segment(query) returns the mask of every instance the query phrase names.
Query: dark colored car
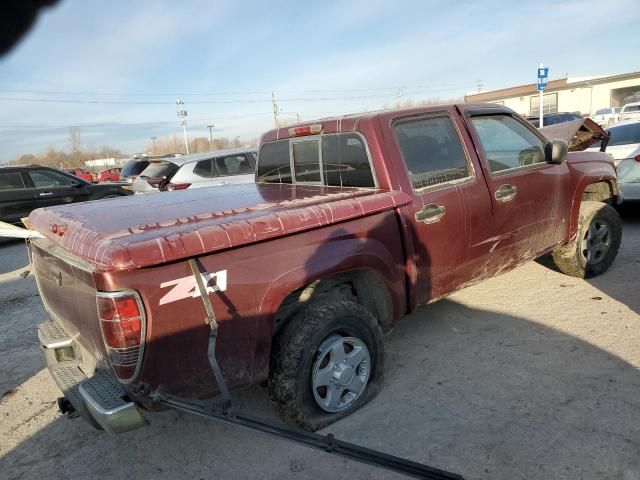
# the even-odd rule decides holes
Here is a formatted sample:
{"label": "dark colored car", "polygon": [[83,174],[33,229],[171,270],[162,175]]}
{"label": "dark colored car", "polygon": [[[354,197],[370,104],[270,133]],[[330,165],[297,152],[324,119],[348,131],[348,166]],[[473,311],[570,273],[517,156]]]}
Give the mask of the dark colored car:
{"label": "dark colored car", "polygon": [[121,177],[120,178],[121,172],[121,168],[115,167],[101,171],[94,176],[94,182],[116,182],[120,181]]}
{"label": "dark colored car", "polygon": [[21,219],[29,215],[31,211],[37,208],[107,198],[131,195],[132,191],[124,188],[123,184],[93,184],[71,174],[56,169],[34,165],[32,166],[20,166],[0,167],[0,221],[18,225]]}
{"label": "dark colored car", "polygon": [[[580,114],[571,112],[556,113],[544,115],[544,126],[548,126],[571,121],[578,120],[583,118]],[[526,116],[527,120],[535,126],[539,128],[539,116]]]}
{"label": "dark colored car", "polygon": [[88,170],[84,168],[67,168],[69,169],[64,169],[63,171],[70,174],[87,181],[90,182],[94,181],[93,180],[93,174]]}

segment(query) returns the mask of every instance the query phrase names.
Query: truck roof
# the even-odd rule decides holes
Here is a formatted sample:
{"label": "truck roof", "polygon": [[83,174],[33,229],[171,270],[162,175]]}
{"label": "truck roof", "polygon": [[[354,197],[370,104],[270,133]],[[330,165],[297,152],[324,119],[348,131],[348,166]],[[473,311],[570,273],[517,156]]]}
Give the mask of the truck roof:
{"label": "truck roof", "polygon": [[[441,104],[434,105],[405,108],[370,111],[316,119],[269,130],[263,134],[260,144],[269,141],[288,138],[292,137],[290,130],[296,127],[306,126],[319,124],[323,124],[323,133],[333,133],[357,131],[359,123],[371,121],[382,116],[405,116],[418,115],[433,112],[440,112],[458,104]],[[480,108],[484,109],[488,108],[499,111],[511,112],[512,111],[498,104],[484,103],[477,103],[475,104],[464,104],[464,108]]]}
{"label": "truck roof", "polygon": [[55,243],[100,270],[130,270],[170,262],[316,228],[360,217],[409,203],[411,199],[406,194],[372,189],[267,183],[257,183],[178,191],[146,195],[138,195],[35,210],[29,217],[29,225]]}

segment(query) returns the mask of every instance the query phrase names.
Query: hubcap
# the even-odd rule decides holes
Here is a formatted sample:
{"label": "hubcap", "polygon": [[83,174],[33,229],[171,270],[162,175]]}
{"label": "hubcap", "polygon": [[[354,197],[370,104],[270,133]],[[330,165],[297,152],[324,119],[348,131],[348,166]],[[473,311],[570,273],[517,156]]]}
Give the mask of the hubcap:
{"label": "hubcap", "polygon": [[610,229],[609,224],[601,220],[594,220],[589,227],[582,241],[581,250],[583,258],[586,260],[586,263],[591,265],[599,263],[605,256],[609,248],[611,240]]}
{"label": "hubcap", "polygon": [[371,361],[370,354],[365,344],[360,340],[354,337],[343,337],[336,335],[332,335],[322,342],[318,349],[318,357],[314,364],[312,374],[312,386],[315,399],[319,407],[328,412],[335,413],[349,408],[365,389],[369,378]]}

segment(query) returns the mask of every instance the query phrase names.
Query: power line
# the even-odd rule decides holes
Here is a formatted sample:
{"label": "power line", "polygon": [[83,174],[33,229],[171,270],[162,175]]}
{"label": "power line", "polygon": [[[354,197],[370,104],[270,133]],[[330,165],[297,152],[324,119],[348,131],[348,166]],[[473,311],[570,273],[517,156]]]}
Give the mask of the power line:
{"label": "power line", "polygon": [[[121,97],[134,96],[155,97],[168,96],[166,97],[187,96],[214,96],[237,95],[269,95],[271,91],[241,91],[219,92],[158,92],[154,93],[150,92],[130,92],[126,93],[118,92],[99,92],[77,91],[39,90],[13,89],[0,89],[0,92],[9,93],[48,95],[71,95],[94,96],[112,96]],[[328,93],[351,92],[369,92],[391,90],[395,91],[416,90],[446,89],[467,87],[475,85],[475,81],[453,84],[431,84],[412,86],[401,86],[366,88],[340,89],[290,90],[275,90],[279,93]]]}
{"label": "power line", "polygon": [[[168,105],[174,103],[169,101],[122,101],[100,100],[57,99],[49,98],[9,97],[0,97],[0,101],[26,102],[35,103],[87,104],[122,105]],[[378,99],[385,99],[396,98],[396,94],[389,94],[387,95],[373,95],[351,96],[329,97],[314,97],[284,98],[277,100],[280,102],[315,102],[332,101],[355,100]],[[223,100],[190,101],[190,104],[245,104],[272,103],[272,99],[264,99]],[[428,92],[411,92],[404,95],[420,95]],[[447,88],[443,90],[452,90]]]}

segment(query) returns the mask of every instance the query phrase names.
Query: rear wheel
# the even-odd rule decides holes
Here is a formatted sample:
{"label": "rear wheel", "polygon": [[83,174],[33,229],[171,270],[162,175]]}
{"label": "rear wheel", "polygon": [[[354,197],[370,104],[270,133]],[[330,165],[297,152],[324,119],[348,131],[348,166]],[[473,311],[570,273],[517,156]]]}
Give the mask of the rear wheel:
{"label": "rear wheel", "polygon": [[622,223],[616,210],[609,205],[598,202],[585,201],[581,204],[578,223],[578,231],[574,240],[568,244],[557,248],[552,253],[552,257],[557,268],[565,274],[582,278],[590,278],[604,273],[613,262],[620,248],[622,233]]}
{"label": "rear wheel", "polygon": [[269,385],[272,399],[277,404],[286,420],[309,430],[317,430],[353,412],[373,397],[380,387],[384,357],[381,329],[373,315],[361,305],[351,301],[338,301],[331,304],[318,303],[307,306],[288,323],[274,341],[272,352]]}

